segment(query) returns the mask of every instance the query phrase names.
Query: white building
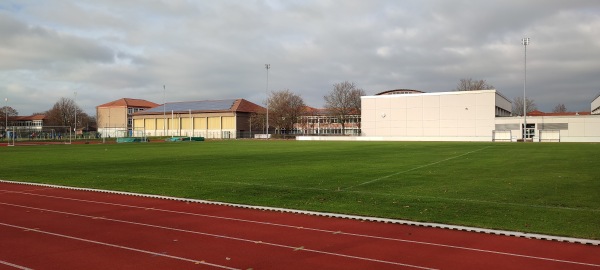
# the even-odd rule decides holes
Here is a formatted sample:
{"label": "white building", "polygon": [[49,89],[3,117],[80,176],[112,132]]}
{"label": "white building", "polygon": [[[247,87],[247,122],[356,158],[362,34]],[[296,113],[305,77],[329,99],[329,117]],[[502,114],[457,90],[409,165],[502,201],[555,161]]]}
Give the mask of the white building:
{"label": "white building", "polygon": [[[600,100],[598,96],[592,103],[592,113],[565,113],[559,114],[536,112],[529,113],[525,119],[521,116],[515,117],[511,116],[512,105],[510,101],[495,90],[478,90],[429,93],[408,93],[388,95],[365,96],[361,97],[361,137],[300,137],[299,140],[364,140],[374,141],[378,140],[393,141],[516,141],[524,139],[534,141],[589,142],[600,142]],[[525,133],[523,127],[526,120],[527,128]]]}
{"label": "white building", "polygon": [[512,106],[509,100],[494,90],[482,90],[478,91],[461,91],[430,93],[423,93],[369,96],[363,96],[361,100],[361,120],[362,136],[387,140],[434,141],[491,141],[492,135],[495,128],[495,118],[502,116],[509,116]]}
{"label": "white building", "polygon": [[591,114],[600,114],[600,95],[599,93],[593,101],[592,100],[591,107]]}

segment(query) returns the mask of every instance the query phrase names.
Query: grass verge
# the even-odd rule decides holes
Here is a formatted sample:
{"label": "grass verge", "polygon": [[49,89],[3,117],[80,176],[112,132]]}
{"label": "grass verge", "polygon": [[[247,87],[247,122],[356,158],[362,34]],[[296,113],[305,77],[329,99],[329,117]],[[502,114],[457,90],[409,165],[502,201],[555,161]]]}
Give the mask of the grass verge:
{"label": "grass verge", "polygon": [[599,161],[595,157],[600,151],[600,143],[523,143],[360,142],[245,141],[209,141],[186,143],[155,143],[88,145],[62,145],[0,148],[0,179],[105,189],[268,206],[402,219],[596,239],[600,239],[600,190]]}

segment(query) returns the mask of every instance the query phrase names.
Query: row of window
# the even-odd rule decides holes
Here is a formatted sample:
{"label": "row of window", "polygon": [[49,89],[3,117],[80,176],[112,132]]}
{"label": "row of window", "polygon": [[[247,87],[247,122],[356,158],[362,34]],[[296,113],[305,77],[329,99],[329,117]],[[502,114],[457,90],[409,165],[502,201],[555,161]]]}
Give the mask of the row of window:
{"label": "row of window", "polygon": [[[342,121],[336,117],[313,116],[301,116],[299,121],[300,123],[317,124],[339,123]],[[353,115],[347,117],[345,123],[360,123],[360,116]]]}
{"label": "row of window", "polygon": [[13,121],[9,122],[9,126],[26,126],[39,127],[43,126],[43,121],[41,120],[34,120],[32,121]]}
{"label": "row of window", "polygon": [[128,114],[130,115],[137,112],[145,110],[145,108],[137,108],[129,107],[128,110]]}

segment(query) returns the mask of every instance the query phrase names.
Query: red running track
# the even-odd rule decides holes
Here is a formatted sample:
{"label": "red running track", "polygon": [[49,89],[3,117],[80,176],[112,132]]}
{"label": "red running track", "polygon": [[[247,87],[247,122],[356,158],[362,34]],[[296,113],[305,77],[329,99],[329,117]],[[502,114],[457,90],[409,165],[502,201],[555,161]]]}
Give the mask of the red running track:
{"label": "red running track", "polygon": [[235,207],[107,193],[0,182],[0,269],[253,269],[600,269],[600,246],[521,238],[443,229],[362,221],[247,209]]}

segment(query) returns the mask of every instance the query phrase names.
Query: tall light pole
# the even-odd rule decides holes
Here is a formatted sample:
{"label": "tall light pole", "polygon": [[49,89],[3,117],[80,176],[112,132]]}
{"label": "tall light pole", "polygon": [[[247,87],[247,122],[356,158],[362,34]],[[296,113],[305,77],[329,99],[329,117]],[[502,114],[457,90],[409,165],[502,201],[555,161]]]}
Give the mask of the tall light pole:
{"label": "tall light pole", "polygon": [[9,139],[8,138],[8,98],[5,98],[5,136],[8,142]]}
{"label": "tall light pole", "polygon": [[530,39],[531,38],[524,38],[522,39],[522,43],[524,46],[524,75],[523,96],[523,115],[524,119],[523,134],[523,139],[525,142],[527,130],[527,124],[526,115],[527,111],[526,90],[527,73],[526,69],[527,65],[527,45],[529,45]]}
{"label": "tall light pole", "polygon": [[74,95],[74,116],[75,114],[74,121],[74,127],[75,139],[77,136],[76,126],[77,124],[77,107],[76,103],[77,93],[75,90]]}
{"label": "tall light pole", "polygon": [[269,99],[268,101],[269,96],[268,92],[269,88],[269,74],[270,64],[265,64],[265,67],[267,71],[267,82],[266,86],[267,100],[267,104],[266,123],[266,128],[267,140],[269,137]]}
{"label": "tall light pole", "polygon": [[163,85],[163,136],[167,136],[165,135],[166,131],[166,100],[165,102],[166,96],[166,87],[167,86]]}

